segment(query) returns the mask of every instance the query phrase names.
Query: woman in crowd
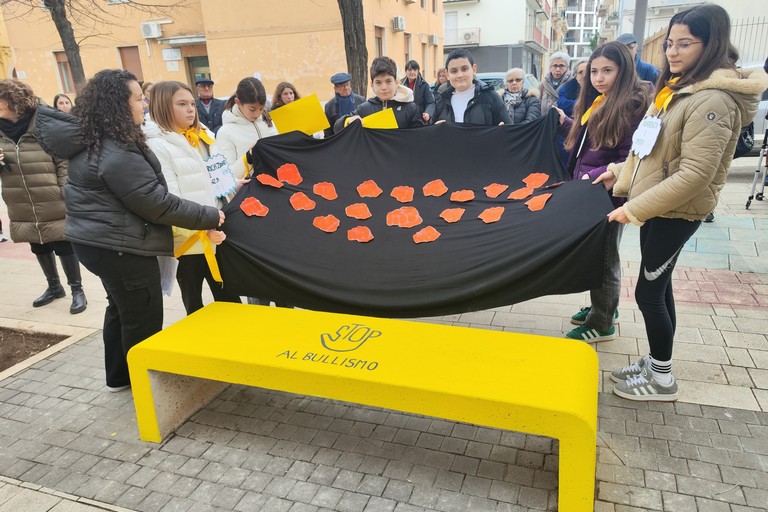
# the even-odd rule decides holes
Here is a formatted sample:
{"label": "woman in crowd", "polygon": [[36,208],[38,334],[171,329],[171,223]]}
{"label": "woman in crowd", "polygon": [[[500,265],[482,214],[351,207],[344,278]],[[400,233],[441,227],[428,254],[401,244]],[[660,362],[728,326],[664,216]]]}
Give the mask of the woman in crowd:
{"label": "woman in crowd", "polygon": [[72,293],[71,314],[78,314],[86,309],[87,301],[83,290],[79,263],[71,244],[64,240],[65,206],[61,191],[67,179],[67,162],[63,159],[53,158],[42,149],[36,134],[38,99],[27,84],[14,80],[0,80],[0,180],[2,184],[2,197],[8,208],[8,216],[10,220],[10,237],[15,242],[27,242],[35,255],[49,286],[42,295],[33,301],[33,307],[41,307],[67,295],[60,281],[54,254],[58,255]]}
{"label": "woman in crowd", "polygon": [[271,104],[271,110],[274,110],[282,106],[293,102],[301,97],[297,90],[291,83],[285,82],[278,83],[278,85],[273,96]]}
{"label": "woman in crowd", "polygon": [[587,78],[587,61],[581,61],[576,65],[575,70],[574,77],[564,84],[558,91],[557,106],[569,117],[573,115],[573,109],[579,94],[580,90],[584,83],[585,78]]}
{"label": "woman in crowd", "polygon": [[406,65],[406,76],[400,83],[413,91],[414,101],[419,109],[422,118],[425,123],[429,123],[431,118],[434,116],[435,100],[430,87],[420,74],[420,65],[414,60],[410,60]]}
{"label": "woman in crowd", "polygon": [[[574,110],[574,119],[567,118],[563,111],[558,109],[561,116],[561,131],[565,132],[565,148],[569,151],[568,168],[574,180],[594,180],[604,173],[610,163],[625,161],[632,145],[632,136],[641,121],[650,101],[649,87],[638,79],[630,50],[619,42],[609,42],[599,47],[594,51],[586,65],[590,77],[584,79]],[[572,317],[571,322],[580,326],[567,333],[567,337],[588,342],[605,341],[615,338],[614,319],[618,317],[617,309],[621,290],[621,273],[619,245],[623,229],[623,224],[610,223],[604,255],[605,269],[602,286],[590,291],[591,306],[582,309]],[[612,198],[615,207],[623,204],[623,199]]]}
{"label": "woman in crowd", "polygon": [[[144,130],[147,136],[147,144],[158,158],[170,193],[202,205],[214,207],[218,205],[205,163],[210,154],[210,147],[214,142],[214,135],[200,124],[192,90],[184,83],[173,81],[164,81],[155,84],[152,91],[153,97],[150,107],[150,122],[146,123]],[[202,291],[203,280],[207,282],[215,300],[220,301],[240,303],[239,296],[226,292],[214,279],[203,252],[202,242],[198,241],[183,255],[179,257],[176,276],[187,315],[203,308]],[[177,250],[194,233],[186,228],[174,227],[174,245]],[[208,229],[207,235],[212,244],[219,245],[225,238],[225,234],[215,229]]]}
{"label": "woman in crowd", "polygon": [[70,99],[67,95],[63,94],[58,94],[54,97],[53,104],[54,108],[63,112],[69,113],[72,109],[73,105]]}
{"label": "woman in crowd", "polygon": [[610,213],[609,221],[623,224],[631,222],[640,227],[641,266],[635,292],[636,301],[644,317],[650,353],[633,364],[612,372],[615,394],[631,400],[672,401],[678,398],[678,386],[672,373],[672,352],[676,327],[676,318],[672,284],[672,273],[682,247],[696,231],[707,214],[714,210],[729,169],[741,129],[754,117],[762,91],[768,86],[768,78],[762,70],[745,71],[736,69],[738,52],[730,41],[730,18],[721,6],[706,4],[675,14],[670,21],[663,47],[666,58],[657,87],[658,91],[647,113],[648,119],[660,124],[658,136],[648,131],[644,148],[649,154],[641,158],[633,151],[624,164],[612,165],[595,181],[614,186],[614,195],[627,195],[627,202]]}
{"label": "woman in crowd", "polygon": [[149,112],[149,108],[150,100],[151,93],[154,86],[154,82],[144,82],[141,87],[142,87],[142,92],[144,96],[144,106],[145,104],[144,110],[146,116]]}
{"label": "woman in crowd", "polygon": [[441,68],[437,70],[437,78],[435,83],[432,87],[433,96],[437,96],[439,90],[444,84],[448,83],[448,76],[446,68]]}
{"label": "woman in crowd", "polygon": [[519,68],[513,68],[507,71],[505,79],[505,88],[498,90],[506,106],[513,124],[523,124],[532,121],[541,117],[541,108],[538,90],[531,90],[524,88],[524,71]]}
{"label": "woman in crowd", "polygon": [[108,303],[105,314],[103,333],[105,348],[106,383],[110,391],[119,391],[130,386],[126,355],[131,347],[163,328],[163,305],[157,256],[171,256],[173,252],[172,224],[191,229],[212,229],[223,224],[224,214],[214,207],[201,205],[169,193],[158,159],[147,145],[141,125],[144,121],[144,102],[140,84],[131,72],[120,70],[104,70],[97,73],[81,91],[75,111],[79,118],[47,109],[47,117],[41,117],[40,136],[47,149],[59,157],[69,159],[69,179],[65,187],[67,213],[65,233],[83,264],[100,278],[106,291]]}

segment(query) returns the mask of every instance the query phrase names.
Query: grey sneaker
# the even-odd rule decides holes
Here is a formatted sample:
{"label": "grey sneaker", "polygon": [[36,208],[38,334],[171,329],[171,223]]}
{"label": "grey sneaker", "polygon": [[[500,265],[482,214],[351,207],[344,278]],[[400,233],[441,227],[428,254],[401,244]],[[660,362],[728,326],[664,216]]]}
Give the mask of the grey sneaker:
{"label": "grey sneaker", "polygon": [[621,382],[632,376],[640,374],[642,370],[649,362],[649,356],[644,356],[634,363],[620,369],[611,372],[611,379],[615,382]]}
{"label": "grey sneaker", "polygon": [[636,401],[674,401],[678,399],[678,386],[674,377],[671,385],[664,386],[655,381],[650,374],[647,365],[642,368],[640,374],[628,377],[627,380],[619,382],[615,385],[613,390],[615,394],[623,398]]}

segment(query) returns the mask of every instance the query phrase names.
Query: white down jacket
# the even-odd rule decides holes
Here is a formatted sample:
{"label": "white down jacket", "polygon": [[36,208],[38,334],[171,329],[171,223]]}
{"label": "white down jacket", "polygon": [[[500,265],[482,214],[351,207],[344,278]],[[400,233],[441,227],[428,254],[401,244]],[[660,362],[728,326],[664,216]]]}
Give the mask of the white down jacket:
{"label": "white down jacket", "polygon": [[250,170],[243,158],[244,154],[252,148],[260,139],[278,134],[277,128],[268,126],[261,116],[254,123],[246,119],[235,103],[230,110],[225,110],[222,117],[223,123],[217,134],[216,152],[224,155],[236,179],[244,178]]}
{"label": "white down jacket", "polygon": [[[175,195],[202,205],[219,207],[205,164],[204,158],[199,149],[193,147],[182,134],[163,130],[155,123],[148,120],[143,126],[144,131],[147,136],[147,143],[159,160],[170,192]],[[174,247],[178,248],[195,231],[173,226]],[[186,254],[202,254],[202,244],[198,241]],[[218,152],[214,143],[210,152]],[[212,140],[215,136],[208,130],[209,135]],[[200,146],[205,146],[201,140]],[[203,148],[206,153],[209,149]]]}

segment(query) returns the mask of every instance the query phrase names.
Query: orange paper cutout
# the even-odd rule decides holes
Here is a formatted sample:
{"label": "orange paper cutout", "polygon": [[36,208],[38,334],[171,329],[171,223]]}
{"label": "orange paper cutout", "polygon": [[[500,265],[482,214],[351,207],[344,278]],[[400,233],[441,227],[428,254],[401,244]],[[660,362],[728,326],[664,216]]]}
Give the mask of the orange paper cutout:
{"label": "orange paper cutout", "polygon": [[262,184],[267,186],[271,186],[275,188],[279,188],[283,187],[283,183],[279,181],[271,175],[263,173],[256,176],[256,179]]}
{"label": "orange paper cutout", "polygon": [[300,184],[303,180],[296,165],[291,163],[288,163],[283,165],[277,169],[277,176],[280,181],[286,182],[292,185],[296,185]]}
{"label": "orange paper cutout", "polygon": [[467,202],[472,200],[476,197],[472,190],[460,190],[452,193],[450,197],[450,201],[455,202]]}
{"label": "orange paper cutout", "polygon": [[290,199],[291,206],[297,211],[302,210],[313,210],[316,206],[316,202],[310,199],[305,193],[301,192],[297,192],[292,195]]}
{"label": "orange paper cutout", "polygon": [[413,235],[413,239],[416,244],[420,243],[431,242],[437,240],[441,235],[441,233],[431,226],[427,226],[419,231]]}
{"label": "orange paper cutout", "polygon": [[358,194],[362,197],[377,197],[383,193],[382,189],[372,180],[368,180],[358,185],[357,190]]}
{"label": "orange paper cutout", "polygon": [[449,208],[451,209],[446,209],[441,212],[440,217],[444,219],[447,223],[454,223],[459,221],[462,217],[465,211],[465,208]]}
{"label": "orange paper cutout", "polygon": [[317,195],[327,200],[331,201],[337,199],[338,197],[335,187],[332,183],[328,182],[321,182],[313,185],[313,192]]}
{"label": "orange paper cutout", "polygon": [[542,173],[532,173],[522,180],[526,183],[527,187],[532,188],[537,188],[543,185],[549,178],[548,174]]}
{"label": "orange paper cutout", "polygon": [[530,211],[538,211],[544,208],[545,205],[549,199],[553,194],[547,193],[536,196],[529,200],[525,203],[528,207]]}
{"label": "orange paper cutout", "polygon": [[414,191],[413,187],[407,186],[398,186],[393,189],[390,195],[397,200],[402,203],[407,203],[413,201]]}
{"label": "orange paper cutout", "polygon": [[529,187],[525,187],[516,190],[511,193],[508,197],[508,199],[524,199],[528,197],[533,193],[534,189]]}
{"label": "orange paper cutout", "polygon": [[438,197],[444,195],[448,190],[444,183],[441,179],[436,179],[426,184],[423,188],[423,192],[424,196],[433,196]]}
{"label": "orange paper cutout", "polygon": [[363,220],[370,218],[372,215],[366,203],[354,203],[354,204],[347,206],[345,210],[346,215],[352,218]]}
{"label": "orange paper cutout", "polygon": [[505,191],[509,188],[508,185],[494,183],[485,187],[484,187],[487,197],[492,198],[496,198]]}
{"label": "orange paper cutout", "polygon": [[348,240],[353,241],[364,243],[371,241],[374,237],[370,229],[366,226],[358,226],[347,231]]}
{"label": "orange paper cutout", "polygon": [[417,209],[413,207],[407,206],[388,212],[386,219],[388,226],[398,226],[404,228],[409,228],[421,224],[423,221]]}
{"label": "orange paper cutout", "polygon": [[505,208],[503,207],[492,207],[483,211],[478,217],[486,224],[491,223],[497,222],[501,217],[504,212]]}
{"label": "orange paper cutout", "polygon": [[314,218],[313,222],[313,226],[323,231],[328,233],[332,233],[336,231],[340,224],[340,220],[333,215],[327,215],[325,216],[319,216]]}
{"label": "orange paper cutout", "polygon": [[240,208],[246,215],[251,216],[265,217],[269,211],[269,208],[263,204],[257,199],[254,197],[248,197],[241,202]]}

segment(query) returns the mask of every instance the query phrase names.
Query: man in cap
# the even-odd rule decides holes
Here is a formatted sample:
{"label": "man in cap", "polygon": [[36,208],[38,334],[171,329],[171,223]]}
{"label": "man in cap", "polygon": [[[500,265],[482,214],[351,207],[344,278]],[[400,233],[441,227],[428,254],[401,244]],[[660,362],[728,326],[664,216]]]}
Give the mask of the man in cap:
{"label": "man in cap", "polygon": [[348,73],[342,72],[333,75],[330,80],[334,87],[335,96],[328,101],[325,106],[325,114],[330,124],[330,128],[325,130],[325,137],[329,137],[334,134],[333,129],[334,123],[341,117],[349,114],[356,110],[358,106],[364,102],[365,98],[352,92],[351,81],[352,76]]}
{"label": "man in cap", "polygon": [[203,124],[215,133],[222,125],[222,118],[225,102],[213,97],[213,89],[214,81],[209,78],[201,78],[196,80],[197,99],[196,104],[200,121]]}
{"label": "man in cap", "polygon": [[637,55],[637,38],[631,33],[623,33],[615,40],[627,46],[630,51],[635,62],[637,73],[640,79],[643,80],[649,81],[655,85],[659,75],[659,70],[654,66],[648,63],[641,61]]}

